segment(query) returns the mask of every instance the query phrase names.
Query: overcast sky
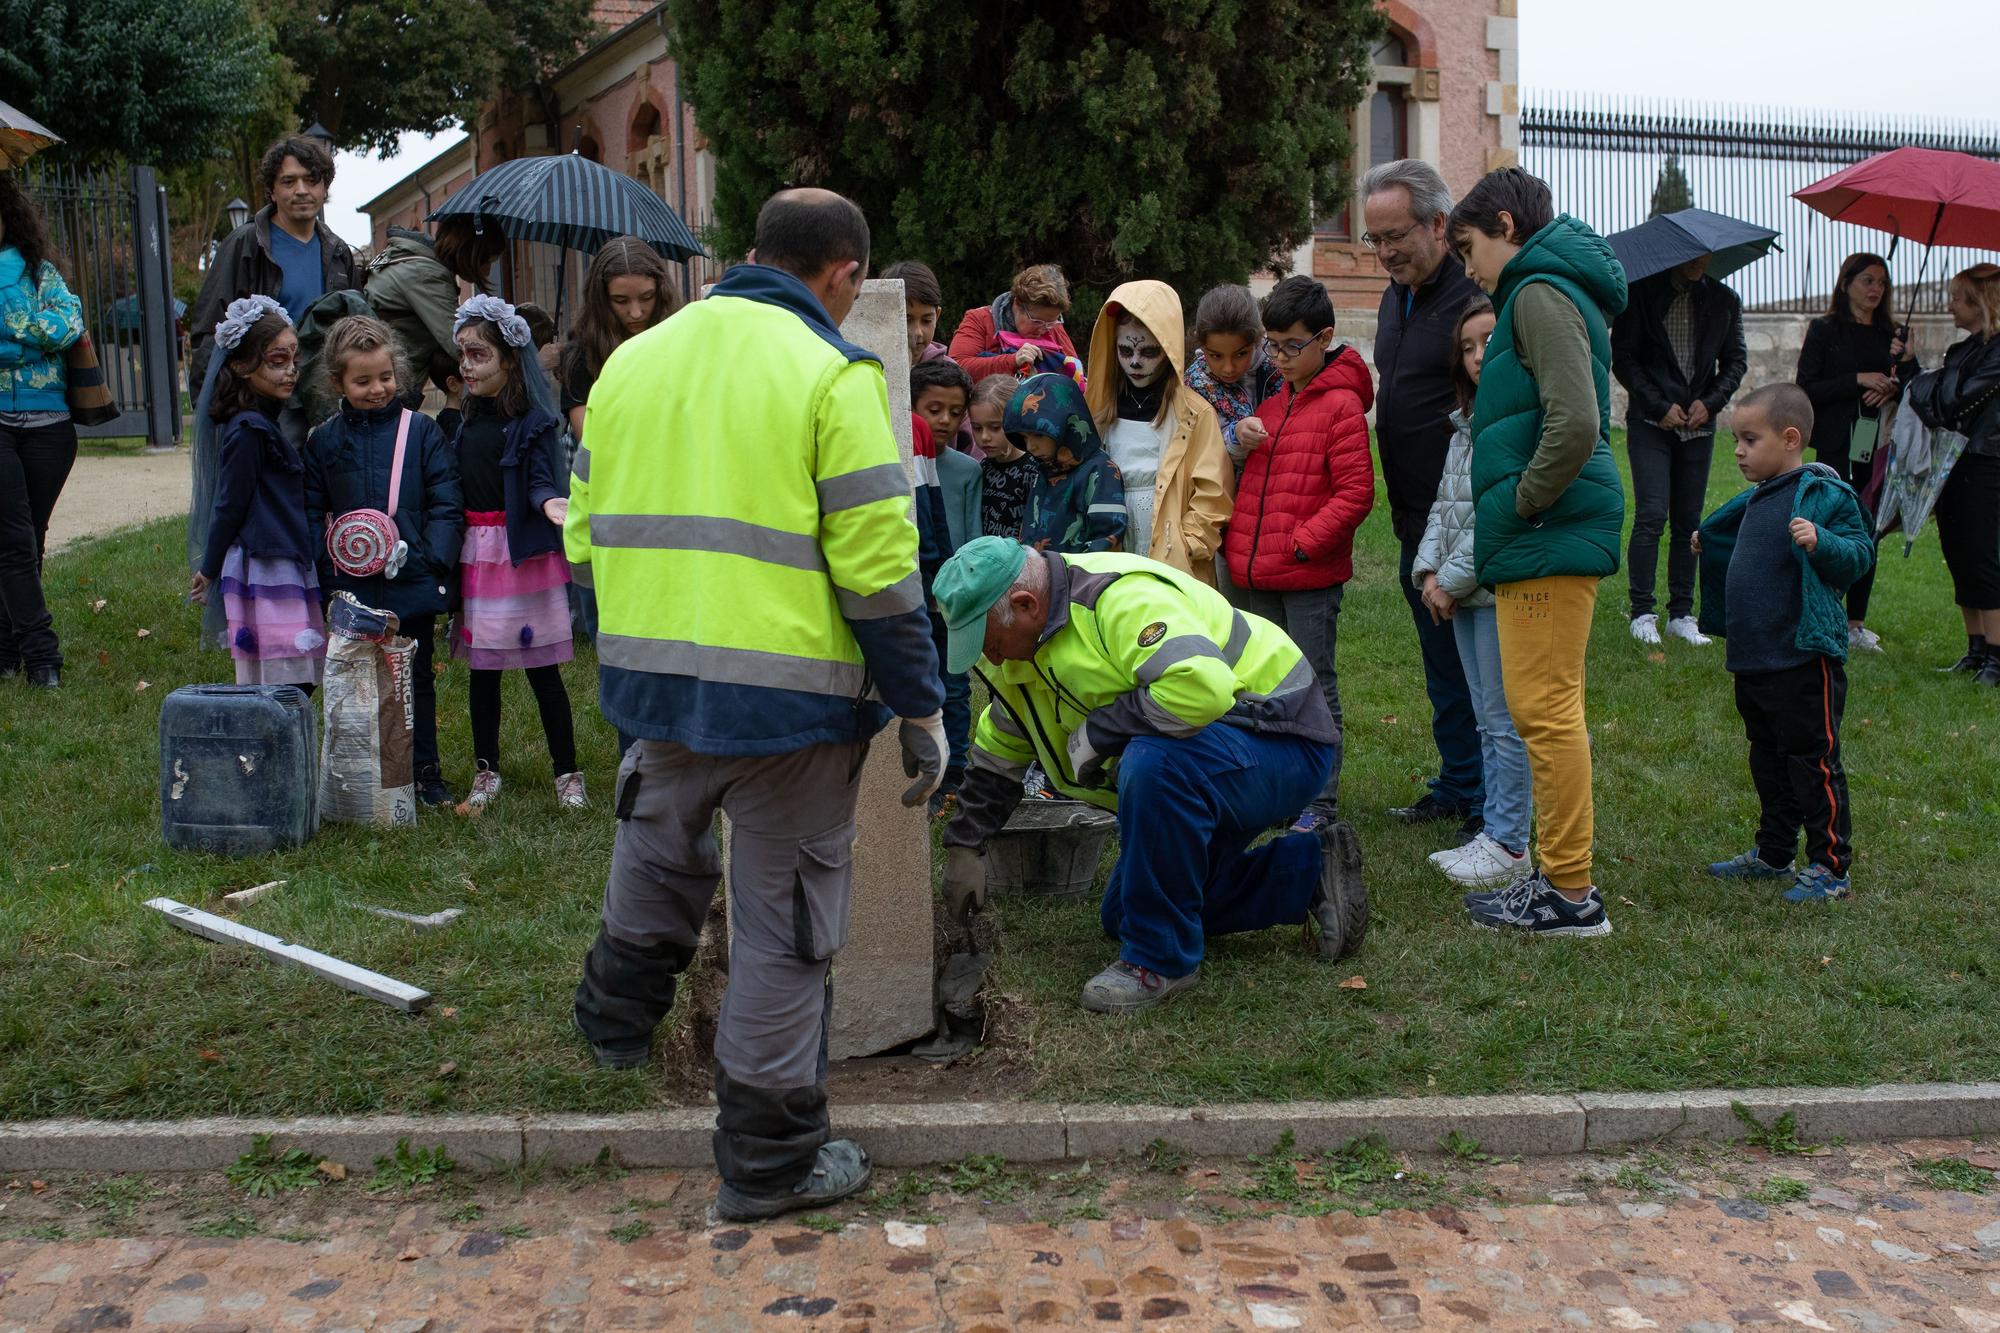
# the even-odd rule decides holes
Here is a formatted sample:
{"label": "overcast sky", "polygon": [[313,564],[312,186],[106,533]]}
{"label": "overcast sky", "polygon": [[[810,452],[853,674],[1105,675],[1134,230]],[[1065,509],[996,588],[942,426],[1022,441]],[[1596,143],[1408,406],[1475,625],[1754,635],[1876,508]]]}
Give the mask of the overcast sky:
{"label": "overcast sky", "polygon": [[[1677,97],[1778,107],[1914,114],[2000,122],[1992,72],[2000,44],[2000,4],[1993,0],[1677,0],[1521,0],[1521,79],[1526,88]],[[369,224],[356,208],[463,137],[455,133],[435,138],[406,137],[402,152],[386,161],[341,153],[327,220],[352,245],[369,241]]]}

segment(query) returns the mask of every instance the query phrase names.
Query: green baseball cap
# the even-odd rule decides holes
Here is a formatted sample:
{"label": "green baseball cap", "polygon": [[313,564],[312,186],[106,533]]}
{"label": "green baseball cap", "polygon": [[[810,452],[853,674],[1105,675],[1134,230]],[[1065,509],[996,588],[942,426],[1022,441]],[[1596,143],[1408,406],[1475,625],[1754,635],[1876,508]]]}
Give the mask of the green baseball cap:
{"label": "green baseball cap", "polygon": [[969,670],[983,652],[987,613],[1007,592],[1024,567],[1031,552],[1020,543],[1003,537],[980,537],[962,546],[941,568],[934,581],[933,596],[949,630],[945,672],[959,675]]}

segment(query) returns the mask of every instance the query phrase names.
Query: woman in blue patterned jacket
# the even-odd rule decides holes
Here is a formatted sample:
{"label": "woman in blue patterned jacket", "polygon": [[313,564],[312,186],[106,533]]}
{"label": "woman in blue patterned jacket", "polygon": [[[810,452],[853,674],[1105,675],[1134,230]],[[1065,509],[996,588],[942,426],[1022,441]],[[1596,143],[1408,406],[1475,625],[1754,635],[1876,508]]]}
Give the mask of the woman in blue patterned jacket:
{"label": "woman in blue patterned jacket", "polygon": [[67,405],[65,351],[83,335],[80,303],[63,282],[40,214],[11,172],[0,171],[0,678],[25,672],[32,686],[57,687],[63,658],[42,589],[41,564],[49,518],[76,456],[77,438]]}

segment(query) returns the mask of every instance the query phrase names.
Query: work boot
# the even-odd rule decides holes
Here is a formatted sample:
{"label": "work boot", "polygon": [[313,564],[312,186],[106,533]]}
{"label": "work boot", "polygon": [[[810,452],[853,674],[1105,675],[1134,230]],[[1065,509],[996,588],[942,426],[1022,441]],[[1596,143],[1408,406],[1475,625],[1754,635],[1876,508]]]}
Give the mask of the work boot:
{"label": "work boot", "polygon": [[1199,968],[1182,977],[1170,978],[1119,959],[1085,984],[1080,995],[1081,1007],[1091,1012],[1109,1014],[1135,1013],[1155,1006],[1198,983],[1200,977]]}
{"label": "work boot", "polygon": [[648,1062],[653,1031],[670,1010],[674,1001],[678,976],[692,962],[693,951],[670,943],[650,947],[633,944],[609,935],[601,927],[585,960],[584,972],[573,997],[573,1023],[589,1041],[599,1066],[609,1069],[639,1068]]}
{"label": "work boot", "polygon": [[824,1207],[856,1194],[869,1183],[873,1169],[867,1153],[851,1140],[841,1139],[828,1142],[819,1148],[813,1169],[803,1180],[783,1194],[767,1195],[745,1192],[724,1181],[719,1188],[713,1215],[721,1221],[743,1222],[768,1219],[792,1211]]}
{"label": "work boot", "polygon": [[1322,861],[1319,881],[1310,904],[1310,915],[1318,927],[1317,949],[1322,960],[1333,961],[1350,956],[1360,947],[1369,926],[1370,905],[1362,876],[1362,854],[1359,841],[1350,825],[1338,820],[1318,831]]}

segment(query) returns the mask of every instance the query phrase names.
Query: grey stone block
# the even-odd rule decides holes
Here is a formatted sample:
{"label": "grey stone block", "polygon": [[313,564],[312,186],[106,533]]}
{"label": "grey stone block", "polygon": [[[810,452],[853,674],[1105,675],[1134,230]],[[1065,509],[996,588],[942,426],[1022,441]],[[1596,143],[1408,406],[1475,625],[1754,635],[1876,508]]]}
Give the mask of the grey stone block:
{"label": "grey stone block", "polygon": [[831,1107],[834,1135],[859,1141],[878,1165],[901,1167],[944,1163],[975,1155],[996,1155],[1014,1162],[1060,1161],[1066,1156],[1067,1138],[1063,1109],[1050,1104],[992,1104],[970,1103],[952,1105],[886,1104]]}
{"label": "grey stone block", "polygon": [[1542,1155],[1580,1151],[1584,1144],[1585,1117],[1575,1098],[1554,1096],[1499,1096],[1491,1097],[1368,1100],[1179,1108],[1074,1106],[1066,1108],[1070,1129],[1070,1156],[1085,1157],[1137,1152],[1157,1138],[1203,1155],[1242,1156],[1269,1151],[1289,1129],[1299,1149],[1331,1149],[1360,1136],[1379,1132],[1391,1146],[1404,1151],[1434,1151],[1454,1129],[1492,1153]]}
{"label": "grey stone block", "polygon": [[1584,1094],[1579,1097],[1588,1118],[1587,1143],[1591,1149],[1660,1139],[1695,1138],[1728,1141],[1743,1139],[1748,1131],[1731,1106],[1738,1102],[1767,1127],[1788,1111],[1796,1117],[1795,1133],[1801,1142],[1815,1143],[1837,1138],[1855,1141],[1972,1135],[2000,1130],[2000,1084],[1976,1084],[1895,1084],[1861,1088],[1782,1088],[1650,1094]]}
{"label": "grey stone block", "polygon": [[636,1168],[699,1168],[713,1166],[712,1136],[716,1114],[713,1105],[672,1110],[613,1115],[563,1115],[528,1118],[522,1125],[524,1164],[566,1167],[593,1162],[607,1146],[618,1164]]}
{"label": "grey stone block", "polygon": [[250,1149],[256,1135],[270,1134],[276,1151],[297,1147],[355,1170],[371,1168],[376,1157],[391,1153],[400,1138],[421,1149],[442,1144],[450,1157],[468,1171],[490,1170],[520,1162],[521,1134],[518,1121],[500,1116],[387,1117],[279,1119],[216,1118],[169,1122],[41,1121],[0,1125],[0,1170],[83,1171],[95,1172],[209,1170],[224,1168]]}

